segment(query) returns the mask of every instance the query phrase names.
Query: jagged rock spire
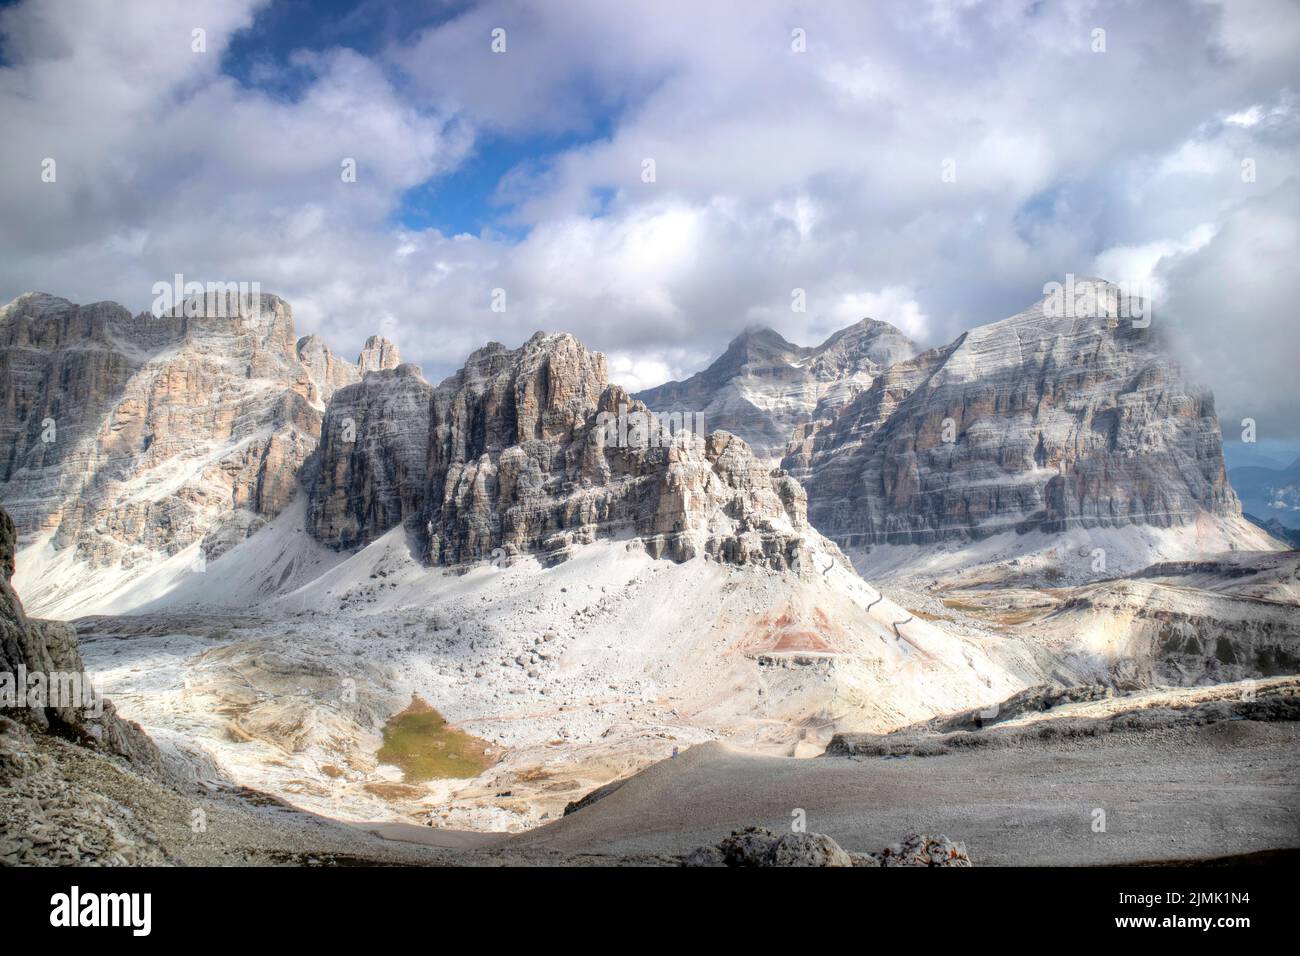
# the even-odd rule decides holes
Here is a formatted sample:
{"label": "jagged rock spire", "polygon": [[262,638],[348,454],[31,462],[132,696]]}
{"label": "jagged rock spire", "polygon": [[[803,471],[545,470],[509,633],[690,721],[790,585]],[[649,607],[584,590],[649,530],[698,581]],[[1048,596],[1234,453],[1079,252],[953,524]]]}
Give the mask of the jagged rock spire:
{"label": "jagged rock spire", "polygon": [[369,371],[378,371],[396,368],[402,362],[396,344],[382,336],[372,335],[367,340],[361,352],[358,357],[357,364],[362,375]]}

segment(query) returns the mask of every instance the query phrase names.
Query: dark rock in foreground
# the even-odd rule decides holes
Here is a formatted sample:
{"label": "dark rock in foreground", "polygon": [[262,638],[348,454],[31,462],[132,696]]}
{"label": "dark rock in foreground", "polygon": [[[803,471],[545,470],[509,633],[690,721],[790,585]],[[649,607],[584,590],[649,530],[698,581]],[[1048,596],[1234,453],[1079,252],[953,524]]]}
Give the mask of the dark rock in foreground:
{"label": "dark rock in foreground", "polygon": [[915,834],[876,853],[849,853],[828,835],[816,833],[790,833],[778,835],[763,827],[749,827],[733,832],[716,845],[699,847],[683,858],[682,865],[690,867],[728,866],[737,867],[858,867],[915,866],[970,867],[971,862],[963,844],[953,842],[943,835],[932,837]]}

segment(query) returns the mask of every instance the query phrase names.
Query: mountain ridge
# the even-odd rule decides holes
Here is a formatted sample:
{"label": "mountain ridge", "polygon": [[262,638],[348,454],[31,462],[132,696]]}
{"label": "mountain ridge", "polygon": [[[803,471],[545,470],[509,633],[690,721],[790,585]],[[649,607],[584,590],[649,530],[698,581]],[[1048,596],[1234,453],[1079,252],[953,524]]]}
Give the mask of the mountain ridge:
{"label": "mountain ridge", "polygon": [[[641,539],[651,553],[685,560],[702,552],[724,560],[786,566],[795,559],[804,535],[816,535],[806,523],[806,501],[798,484],[761,466],[741,440],[719,430],[706,436],[663,429],[620,386],[609,384],[605,356],[587,350],[569,333],[537,333],[516,350],[492,343],[472,353],[463,369],[432,387],[413,365],[373,374],[337,393],[323,424],[320,464],[309,498],[308,527],[318,541],[343,549],[371,543],[399,523],[409,526],[433,564],[455,564],[539,553],[559,558],[575,545],[626,532]],[[647,426],[631,437],[617,424],[630,418]]]}
{"label": "mountain ridge", "polygon": [[[333,550],[361,548],[401,524],[435,565],[513,559],[535,553],[560,561],[576,546],[607,536],[633,535],[656,554],[789,566],[820,530],[846,547],[978,537],[1005,530],[1151,522],[1173,524],[1193,513],[1240,516],[1224,468],[1211,395],[1188,385],[1148,331],[1106,316],[1083,319],[1046,316],[1043,301],[1012,317],[969,330],[948,345],[920,352],[890,324],[864,318],[812,347],[794,346],[772,329],[754,328],[738,336],[714,365],[679,385],[755,411],[735,383],[779,384],[765,394],[789,399],[759,425],[782,444],[784,470],[706,413],[704,434],[674,433],[646,405],[609,381],[606,360],[566,333],[537,333],[515,350],[493,341],[472,352],[461,369],[434,386],[383,337],[370,336],[355,364],[338,357],[316,336],[295,337],[290,305],[275,295],[260,296],[255,320],[187,315],[134,316],[110,302],[81,306],[44,294],[27,294],[0,309],[0,367],[8,372],[0,432],[10,454],[0,461],[1,501],[14,512],[21,534],[58,550],[73,545],[89,566],[140,570],[200,545],[201,560],[215,559],[303,497],[305,530]],[[56,417],[58,440],[39,441],[46,412]],[[647,425],[628,448],[627,417]],[[780,436],[782,414],[802,421]]]}
{"label": "mountain ridge", "polygon": [[1239,519],[1241,508],[1226,478],[1218,422],[1210,392],[1189,383],[1151,328],[1105,311],[1081,316],[1052,314],[1046,298],[1014,316],[966,331],[955,342],[892,365],[836,416],[799,433],[782,465],[807,486],[812,523],[843,546],[928,543],[1040,528],[1047,531],[1134,523],[1161,526],[1186,524],[1202,513]]}
{"label": "mountain ridge", "polygon": [[760,458],[779,459],[796,427],[811,420],[820,407],[825,414],[849,401],[886,366],[915,352],[916,347],[900,330],[885,322],[867,318],[837,331],[816,346],[795,346],[770,327],[753,327],[735,337],[717,360],[690,377],[638,392],[633,396],[658,413],[701,413],[709,428],[721,428],[745,438]]}

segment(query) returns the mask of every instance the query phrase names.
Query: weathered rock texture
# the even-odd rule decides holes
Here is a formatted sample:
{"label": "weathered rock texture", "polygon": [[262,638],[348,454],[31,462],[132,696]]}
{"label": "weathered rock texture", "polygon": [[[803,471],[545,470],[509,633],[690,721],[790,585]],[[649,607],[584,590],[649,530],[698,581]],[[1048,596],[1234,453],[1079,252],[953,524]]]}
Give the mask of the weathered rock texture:
{"label": "weathered rock texture", "polygon": [[[10,582],[15,569],[16,532],[9,514],[0,508],[0,681],[7,696],[0,708],[0,865],[161,864],[168,856],[149,829],[110,798],[95,792],[92,782],[66,774],[41,751],[63,739],[67,752],[94,753],[126,758],[138,770],[161,782],[170,779],[155,745],[137,724],[119,718],[110,701],[73,701],[48,695],[51,684],[68,687],[72,679],[88,685],[75,631],[70,624],[28,618]],[[38,679],[47,688],[38,699],[29,696]]]}
{"label": "weathered rock texture", "polygon": [[493,343],[473,353],[462,370],[434,388],[411,365],[367,373],[362,382],[337,392],[324,423],[318,471],[308,510],[308,527],[318,539],[338,548],[366,544],[401,523],[417,535],[433,564],[455,564],[535,553],[554,560],[573,545],[617,535],[640,538],[648,552],[681,560],[702,554],[737,563],[756,562],[782,567],[794,560],[806,536],[816,537],[806,522],[804,494],[796,482],[757,461],[743,441],[722,431],[703,438],[684,431],[672,437],[656,428],[619,430],[619,416],[645,422],[646,408],[608,381],[604,355],[587,351],[570,335],[539,333],[517,350]]}
{"label": "weathered rock texture", "polygon": [[1145,329],[1132,320],[1099,313],[1092,317],[1048,317],[1041,302],[1012,318],[967,332],[952,344],[892,365],[835,417],[801,431],[782,464],[807,487],[812,524],[839,544],[924,543],[948,538],[977,537],[1004,531],[1143,524],[1172,527],[1204,513],[1236,515],[1241,509],[1225,477],[1220,433],[1211,394],[1189,384],[1160,345],[1158,319]]}
{"label": "weathered rock texture", "polygon": [[829,417],[869,385],[880,370],[915,354],[917,348],[898,329],[886,323],[866,318],[814,347],[795,346],[771,329],[749,331],[736,338],[720,358],[703,371],[683,381],[668,383],[636,394],[636,398],[659,413],[703,414],[706,428],[726,430],[743,438],[760,458],[781,458],[796,427],[815,418]]}
{"label": "weathered rock texture", "polygon": [[324,404],[321,392],[347,373],[330,372],[331,359],[304,343],[310,361],[300,360],[289,306],[275,296],[261,295],[256,313],[229,306],[220,315],[144,314],[134,317],[112,302],[82,306],[45,294],[27,294],[0,309],[0,499],[11,509],[21,537],[50,532],[55,548],[76,547],[78,556],[96,565],[131,565],[174,553],[202,539],[209,558],[280,511],[296,492],[298,471],[315,448]]}
{"label": "weathered rock texture", "polygon": [[848,853],[830,836],[818,833],[787,833],[779,835],[763,827],[748,827],[734,832],[714,846],[701,846],[683,858],[682,865],[689,867],[867,867],[900,866],[947,867],[971,867],[971,862],[965,846],[942,835],[934,837],[914,834],[878,852],[864,853]]}
{"label": "weathered rock texture", "polygon": [[[15,565],[16,533],[11,517],[0,508],[0,642],[0,677],[7,697],[0,711],[37,732],[56,731],[66,736],[128,758],[140,765],[161,773],[161,758],[155,746],[136,724],[119,719],[110,701],[94,701],[86,695],[73,698],[65,692],[73,687],[89,689],[75,629],[67,623],[28,618],[11,582]],[[56,684],[65,689],[63,695],[50,689]]]}
{"label": "weathered rock texture", "polygon": [[402,364],[396,344],[381,336],[369,336],[358,358],[358,367],[361,374],[370,371],[381,371],[395,368]]}
{"label": "weathered rock texture", "polygon": [[357,366],[334,354],[317,335],[308,335],[299,339],[296,346],[297,357],[307,370],[322,404],[328,405],[335,391],[360,380],[361,372]]}
{"label": "weathered rock texture", "polygon": [[341,389],[334,395],[322,427],[318,470],[309,505],[309,529],[319,539],[341,548],[364,545],[401,523],[417,523],[427,492],[426,465],[432,386],[424,380],[417,365],[404,365],[390,372],[368,372],[361,382]]}

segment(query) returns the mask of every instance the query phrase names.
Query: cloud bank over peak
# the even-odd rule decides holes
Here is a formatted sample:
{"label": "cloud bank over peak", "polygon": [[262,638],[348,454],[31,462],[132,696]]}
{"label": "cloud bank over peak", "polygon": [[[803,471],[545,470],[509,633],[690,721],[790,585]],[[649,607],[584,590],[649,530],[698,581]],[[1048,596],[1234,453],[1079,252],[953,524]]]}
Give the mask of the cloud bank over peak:
{"label": "cloud bank over peak", "polygon": [[[1300,15],[1288,0],[1248,2],[881,3],[489,2],[431,9],[365,0],[348,22],[404,25],[347,46],[327,33],[271,37],[283,1],[49,5],[27,1],[1,10],[0,110],[7,133],[0,151],[0,298],[34,289],[146,308],[152,283],[172,276],[256,282],[292,301],[300,325],[349,354],[379,328],[436,378],[487,339],[518,343],[538,328],[567,330],[610,354],[612,370],[635,389],[691,374],[755,322],[806,344],[866,315],[892,322],[927,345],[949,341],[967,327],[1017,312],[1067,272],[1154,281],[1162,290],[1158,314],[1218,395],[1224,418],[1248,414],[1300,436],[1300,386],[1268,341],[1295,351],[1285,307],[1295,301],[1296,193],[1300,170]],[[448,210],[470,202],[493,226],[466,233]],[[41,181],[44,159],[57,161],[57,181]],[[193,51],[193,29],[206,30],[206,52]],[[340,175],[346,159],[356,160],[356,182]]]}

